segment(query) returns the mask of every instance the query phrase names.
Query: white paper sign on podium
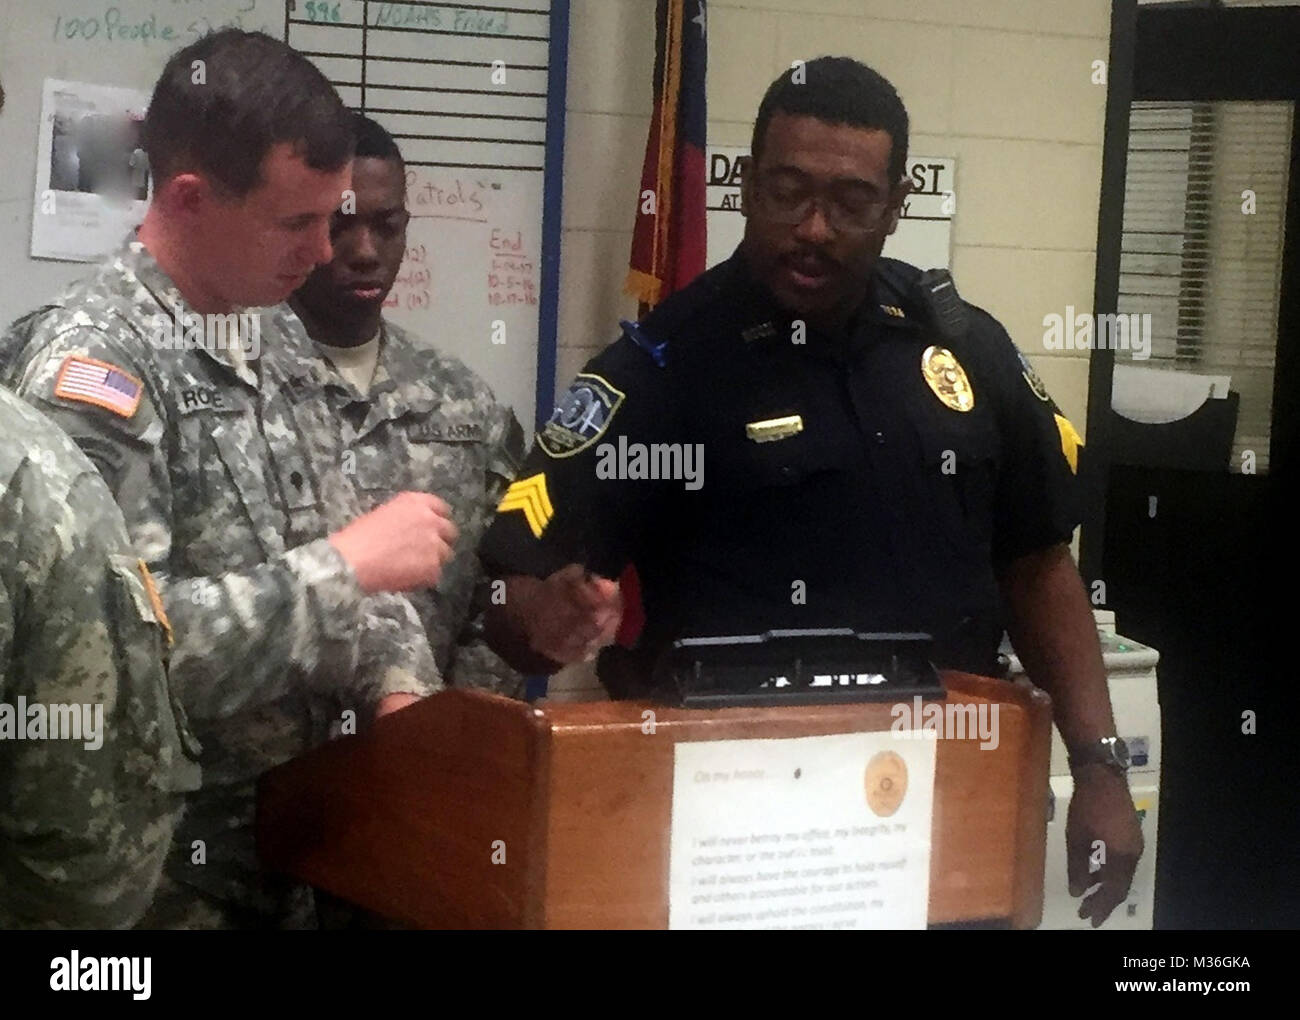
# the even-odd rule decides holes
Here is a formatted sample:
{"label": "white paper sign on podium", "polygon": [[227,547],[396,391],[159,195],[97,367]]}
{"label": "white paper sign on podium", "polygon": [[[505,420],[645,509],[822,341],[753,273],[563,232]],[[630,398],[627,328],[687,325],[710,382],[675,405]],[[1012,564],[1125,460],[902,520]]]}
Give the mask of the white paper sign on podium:
{"label": "white paper sign on podium", "polygon": [[676,744],[671,834],[669,928],[677,929],[819,928],[836,929],[925,928],[927,918],[936,744],[934,739],[900,740],[890,731],[795,738],[689,742]]}

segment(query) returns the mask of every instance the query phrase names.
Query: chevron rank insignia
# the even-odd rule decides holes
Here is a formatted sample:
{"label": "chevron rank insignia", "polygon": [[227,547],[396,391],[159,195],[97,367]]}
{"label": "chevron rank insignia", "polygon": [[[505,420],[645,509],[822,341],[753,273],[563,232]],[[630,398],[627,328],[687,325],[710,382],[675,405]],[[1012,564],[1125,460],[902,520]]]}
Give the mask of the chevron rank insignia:
{"label": "chevron rank insignia", "polygon": [[1070,467],[1072,473],[1077,474],[1078,466],[1078,452],[1084,445],[1081,437],[1071,422],[1061,414],[1057,413],[1053,415],[1060,435],[1062,452]]}
{"label": "chevron rank insignia", "polygon": [[545,473],[541,473],[511,483],[497,509],[498,514],[521,510],[534,537],[540,539],[545,529],[555,514],[547,489]]}

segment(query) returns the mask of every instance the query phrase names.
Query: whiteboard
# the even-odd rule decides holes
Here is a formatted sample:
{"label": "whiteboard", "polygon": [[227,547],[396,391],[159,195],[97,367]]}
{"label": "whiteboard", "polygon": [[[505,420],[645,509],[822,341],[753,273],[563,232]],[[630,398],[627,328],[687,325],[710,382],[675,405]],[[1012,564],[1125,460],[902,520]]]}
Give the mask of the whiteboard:
{"label": "whiteboard", "polygon": [[348,105],[373,117],[393,133],[406,158],[411,225],[408,229],[408,251],[385,313],[446,352],[460,357],[492,385],[499,400],[511,405],[526,428],[533,423],[536,397],[543,246],[543,181],[546,164],[551,0],[504,0],[509,6],[374,3],[361,0],[298,0],[286,21],[285,38],[323,69]]}
{"label": "whiteboard", "polygon": [[[565,41],[551,39],[551,0],[504,0],[508,7],[378,3],[368,0],[62,0],[0,0],[0,79],[6,91],[0,138],[6,172],[0,180],[0,326],[50,298],[87,271],[87,265],[29,257],[42,89],[47,78],[151,89],[169,54],[211,29],[231,24],[286,39],[320,65],[350,107],[363,108],[393,132],[408,161],[408,186],[412,214],[407,255],[386,314],[476,370],[529,429],[534,419],[537,391],[553,391],[555,289],[558,269],[558,158],[562,148],[563,70],[550,74]],[[556,0],[557,30],[567,32],[567,1]],[[544,167],[557,166],[551,192],[544,188]],[[543,208],[551,224],[543,245]]]}

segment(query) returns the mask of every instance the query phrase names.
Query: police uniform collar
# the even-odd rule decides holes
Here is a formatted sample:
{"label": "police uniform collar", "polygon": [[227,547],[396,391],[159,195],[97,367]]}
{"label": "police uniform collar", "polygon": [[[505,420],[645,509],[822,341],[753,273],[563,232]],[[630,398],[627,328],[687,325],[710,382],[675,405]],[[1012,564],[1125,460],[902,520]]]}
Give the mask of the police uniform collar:
{"label": "police uniform collar", "polygon": [[[809,330],[836,346],[857,334],[863,327],[882,328],[891,331],[915,331],[923,328],[923,311],[917,307],[910,293],[910,281],[920,273],[912,266],[892,259],[880,258],[877,263],[862,303],[841,329],[832,334],[824,330]],[[776,336],[787,336],[795,317],[779,305],[769,288],[755,278],[745,257],[742,244],[718,270],[724,270],[718,281],[720,286],[730,286],[748,314],[740,335],[748,343]]]}
{"label": "police uniform collar", "polygon": [[[795,324],[800,319],[779,303],[768,286],[756,278],[745,255],[742,243],[728,261],[719,266],[718,287],[727,291],[738,308],[743,309],[744,317],[741,321],[740,335],[747,345],[775,339],[789,341],[795,332]],[[808,339],[801,345],[807,350],[838,345],[837,336],[808,324],[805,328]],[[823,343],[818,343],[816,338],[822,338]]]}
{"label": "police uniform collar", "polygon": [[925,311],[915,300],[913,285],[920,272],[913,267],[897,260],[882,257],[878,260],[870,282],[868,296],[860,311],[864,322],[889,329],[913,331],[923,329],[925,324]]}
{"label": "police uniform collar", "polygon": [[769,289],[754,277],[741,244],[720,268],[718,286],[731,292],[738,306],[746,311],[740,335],[747,344],[781,336],[789,337],[790,316],[777,302]]}

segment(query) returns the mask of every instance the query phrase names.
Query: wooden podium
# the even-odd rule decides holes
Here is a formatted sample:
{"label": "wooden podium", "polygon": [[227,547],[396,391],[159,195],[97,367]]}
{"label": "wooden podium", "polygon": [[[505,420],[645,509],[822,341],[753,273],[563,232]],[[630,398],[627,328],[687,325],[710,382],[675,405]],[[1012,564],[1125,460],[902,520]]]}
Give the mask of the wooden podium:
{"label": "wooden podium", "polygon": [[[667,928],[670,823],[675,742],[790,737],[887,730],[893,721],[888,702],[770,708],[683,710],[637,702],[557,703],[538,707],[477,691],[449,690],[380,720],[365,734],[339,739],[266,774],[261,783],[258,810],[258,851],[268,868],[292,875],[394,921],[426,928]],[[937,740],[928,919],[931,924],[983,921],[1033,928],[1041,917],[1048,793],[1051,716],[1048,696],[1028,686],[949,672],[943,677],[950,701],[998,703],[999,741],[996,749],[981,749],[979,739]],[[654,709],[655,733],[644,733],[645,711]]]}

